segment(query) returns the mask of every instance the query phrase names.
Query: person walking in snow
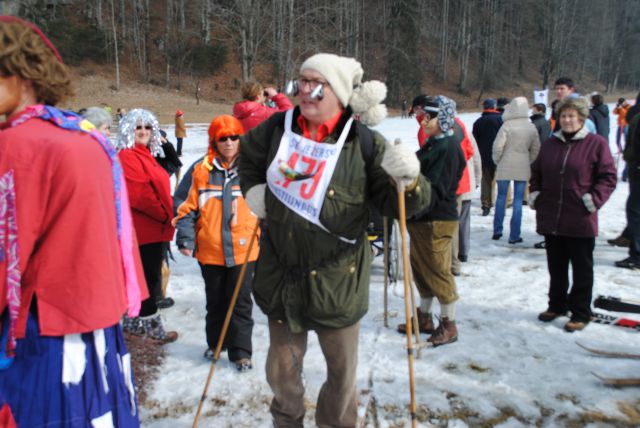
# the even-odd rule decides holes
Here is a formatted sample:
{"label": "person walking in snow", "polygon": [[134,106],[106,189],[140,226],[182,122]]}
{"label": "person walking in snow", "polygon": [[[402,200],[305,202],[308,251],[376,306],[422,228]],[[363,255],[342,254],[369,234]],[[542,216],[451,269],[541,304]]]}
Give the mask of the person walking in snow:
{"label": "person walking in snow", "polygon": [[497,104],[495,99],[490,98],[483,101],[483,111],[480,118],[475,121],[473,125],[472,132],[479,148],[482,161],[481,202],[483,216],[489,215],[492,206],[494,202],[495,173],[496,167],[492,157],[493,144],[500,128],[503,122],[501,113],[496,109]]}
{"label": "person walking in snow", "polygon": [[[327,365],[327,378],[319,392],[315,420],[319,427],[354,427],[357,420],[357,391],[356,386],[358,343],[360,319],[367,313],[371,252],[366,233],[371,203],[386,216],[397,217],[398,195],[394,180],[404,184],[407,215],[412,215],[428,204],[431,193],[429,182],[421,175],[418,159],[406,145],[386,143],[381,135],[365,126],[379,123],[386,115],[386,108],[381,103],[386,95],[386,86],[380,82],[362,82],[363,69],[356,59],[321,53],[312,56],[302,63],[297,79],[289,84],[300,101],[296,108],[276,114],[242,137],[238,168],[241,186],[250,210],[266,221],[253,286],[254,301],[268,317],[270,341],[266,365],[267,380],[274,394],[271,409],[275,427],[302,427],[305,411],[302,369],[309,331],[315,331]],[[359,115],[361,123],[354,120],[354,115]]]}
{"label": "person walking in snow", "polygon": [[173,214],[169,175],[154,158],[160,151],[161,139],[158,122],[153,113],[143,109],[133,109],[127,113],[120,123],[116,143],[125,178],[144,271],[150,298],[143,300],[139,318],[125,318],[123,325],[125,331],[135,334],[144,335],[161,343],[167,343],[175,341],[179,335],[174,331],[165,331],[158,309],[158,301],[162,299],[162,265],[166,250],[166,242],[172,241],[174,230],[171,221]]}
{"label": "person walking in snow", "polygon": [[[183,255],[191,257],[195,253],[205,282],[206,304],[206,318],[205,329],[208,348],[205,352],[205,358],[213,359],[234,289],[246,257],[251,236],[258,219],[249,209],[241,193],[237,165],[240,137],[244,133],[241,122],[228,114],[214,118],[209,127],[209,148],[206,157],[194,167],[192,182],[186,201],[178,207],[177,215],[172,222],[177,228],[176,244]],[[256,244],[250,252],[244,278],[233,312],[224,344],[230,361],[234,363],[239,372],[251,369],[252,344],[251,337],[253,328],[251,288],[255,263],[260,248]]]}
{"label": "person walking in snow", "polygon": [[[430,204],[421,212],[410,218],[407,225],[410,238],[410,257],[413,277],[421,297],[418,319],[420,331],[432,334],[428,340],[434,346],[444,345],[456,341],[458,336],[455,320],[455,303],[458,299],[455,280],[451,270],[452,248],[451,241],[454,235],[458,233],[458,217],[456,191],[466,165],[466,161],[462,149],[454,137],[453,127],[455,122],[455,102],[443,96],[427,97],[422,105],[424,116],[422,126],[427,137],[426,142],[417,153],[421,172],[430,182],[433,190]],[[434,297],[440,302],[441,317],[439,326],[435,328],[432,318],[432,308]],[[397,330],[402,333],[406,333],[406,324],[399,324]]]}
{"label": "person walking in snow", "polygon": [[596,127],[596,133],[604,138],[608,141],[609,137],[610,125],[609,108],[604,102],[603,96],[600,94],[593,94],[591,97],[592,108],[591,106],[589,117]]}
{"label": "person walking in snow", "polygon": [[[293,108],[292,104],[286,95],[278,92],[275,88],[271,87],[264,88],[260,83],[253,81],[242,83],[241,90],[242,101],[236,103],[233,108],[233,116],[241,122],[246,133],[267,119],[276,112],[283,111]],[[275,108],[266,105],[267,101],[271,101],[275,103]]]}
{"label": "person walking in snow", "polygon": [[184,117],[184,113],[182,110],[178,109],[175,114],[175,128],[174,133],[177,141],[177,145],[176,150],[179,157],[183,156],[182,155],[183,141],[187,136],[187,132]]}
{"label": "person walking in snow", "polygon": [[[548,267],[550,278],[548,309],[538,315],[540,321],[549,322],[570,312],[570,319],[563,328],[569,332],[584,329],[591,319],[591,302],[593,286],[593,252],[598,231],[598,210],[606,203],[616,186],[616,170],[607,141],[597,134],[589,133],[585,126],[589,111],[588,101],[581,97],[568,97],[558,103],[556,112],[561,129],[542,145],[538,157],[532,165],[529,206],[536,211],[537,232],[545,237]],[[574,283],[569,287],[569,268],[570,264]]]}
{"label": "person walking in snow", "polygon": [[535,126],[529,121],[528,114],[529,109],[526,97],[516,97],[506,107],[502,117],[504,122],[497,135],[492,150],[493,161],[496,165],[496,178],[498,189],[494,218],[492,239],[497,240],[502,237],[504,220],[507,202],[507,191],[511,181],[514,181],[513,210],[510,225],[509,244],[515,244],[523,241],[521,234],[522,204],[526,185],[530,177],[531,164],[537,157],[540,147],[540,140]]}
{"label": "person walking in snow", "polygon": [[137,251],[125,184],[115,150],[90,122],[53,106],[72,95],[71,76],[54,45],[35,25],[12,16],[0,16],[0,116],[7,119],[0,123],[0,330],[0,417],[3,427],[48,427],[105,426],[136,428],[139,424],[134,385],[129,356],[119,321],[123,313],[136,316],[146,292]]}

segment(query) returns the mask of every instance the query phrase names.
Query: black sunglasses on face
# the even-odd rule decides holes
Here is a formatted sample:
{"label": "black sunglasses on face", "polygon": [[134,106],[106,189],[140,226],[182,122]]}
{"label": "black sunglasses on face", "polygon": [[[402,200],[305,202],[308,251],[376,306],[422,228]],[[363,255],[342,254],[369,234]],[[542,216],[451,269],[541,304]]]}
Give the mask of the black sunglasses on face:
{"label": "black sunglasses on face", "polygon": [[229,135],[231,136],[220,137],[218,140],[218,142],[222,143],[228,140],[235,141],[239,139],[239,135]]}
{"label": "black sunglasses on face", "polygon": [[140,130],[144,128],[144,129],[149,130],[153,129],[151,125],[147,125],[143,126],[142,125],[138,125],[137,127],[136,125],[136,130]]}

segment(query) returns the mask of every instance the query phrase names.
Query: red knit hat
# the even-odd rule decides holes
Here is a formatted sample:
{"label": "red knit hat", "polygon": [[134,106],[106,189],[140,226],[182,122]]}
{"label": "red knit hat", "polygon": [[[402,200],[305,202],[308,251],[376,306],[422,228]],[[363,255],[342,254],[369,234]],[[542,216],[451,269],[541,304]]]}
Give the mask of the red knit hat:
{"label": "red knit hat", "polygon": [[175,115],[177,117],[181,116],[185,113],[182,110],[178,109],[177,108]]}
{"label": "red knit hat", "polygon": [[0,22],[6,22],[10,23],[13,22],[17,23],[22,24],[31,28],[43,41],[51,50],[59,62],[63,63],[62,59],[58,51],[51,41],[47,37],[36,25],[30,22],[26,21],[14,16],[4,15],[0,17]]}

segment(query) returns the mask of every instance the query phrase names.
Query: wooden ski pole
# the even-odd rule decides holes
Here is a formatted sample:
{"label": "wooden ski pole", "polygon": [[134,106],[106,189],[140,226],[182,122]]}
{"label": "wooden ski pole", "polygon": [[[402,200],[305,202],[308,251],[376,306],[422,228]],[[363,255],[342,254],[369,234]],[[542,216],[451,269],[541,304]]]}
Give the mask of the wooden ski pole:
{"label": "wooden ski pole", "polygon": [[384,271],[384,311],[383,315],[384,323],[384,327],[388,329],[388,295],[389,273],[389,239],[388,234],[389,230],[388,223],[388,219],[385,215],[383,218],[383,245],[384,251],[383,255]]}
{"label": "wooden ski pole", "polygon": [[402,247],[403,271],[406,326],[409,377],[410,389],[410,396],[411,400],[410,404],[411,426],[416,428],[416,401],[415,392],[414,371],[413,367],[414,363],[412,329],[410,294],[412,295],[410,280],[410,265],[406,235],[407,237],[406,218],[405,195],[404,184],[399,180],[397,184],[398,194],[399,216],[400,231]]}
{"label": "wooden ski pole", "polygon": [[413,323],[414,329],[415,340],[416,348],[416,358],[419,359],[421,358],[421,350],[424,345],[422,344],[420,334],[420,328],[418,318],[418,310],[415,301],[414,291],[413,286],[413,277],[410,278],[411,302],[413,311],[413,315],[415,322]]}
{"label": "wooden ski pole", "polygon": [[200,400],[195,418],[193,423],[192,428],[197,428],[203,404],[206,398],[207,393],[212,377],[214,373],[216,364],[219,358],[230,321],[236,302],[246,271],[246,269],[253,245],[256,238],[259,227],[259,220],[254,228],[252,235],[242,267],[232,295],[221,332],[218,341],[205,385],[203,393]]}
{"label": "wooden ski pole", "polygon": [[181,177],[181,168],[178,168],[177,172],[176,173],[176,181],[174,189],[174,193],[176,192],[179,186]]}

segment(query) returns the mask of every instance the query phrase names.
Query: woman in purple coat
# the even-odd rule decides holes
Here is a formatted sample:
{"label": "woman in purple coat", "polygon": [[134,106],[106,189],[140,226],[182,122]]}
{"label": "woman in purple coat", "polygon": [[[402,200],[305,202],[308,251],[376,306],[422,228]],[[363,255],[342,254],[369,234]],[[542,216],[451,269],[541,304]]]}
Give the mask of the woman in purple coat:
{"label": "woman in purple coat", "polygon": [[[548,268],[550,276],[549,299],[548,309],[538,315],[538,320],[549,322],[570,312],[570,319],[563,328],[570,332],[583,329],[591,319],[591,304],[593,284],[593,252],[598,231],[597,211],[605,204],[616,186],[616,169],[607,141],[599,135],[589,133],[584,126],[590,112],[587,99],[577,97],[561,101],[556,109],[561,128],[542,146],[538,157],[532,166],[532,175],[530,183],[530,206],[536,210],[537,232],[545,236]],[[572,267],[573,284],[569,292],[569,263]]]}

